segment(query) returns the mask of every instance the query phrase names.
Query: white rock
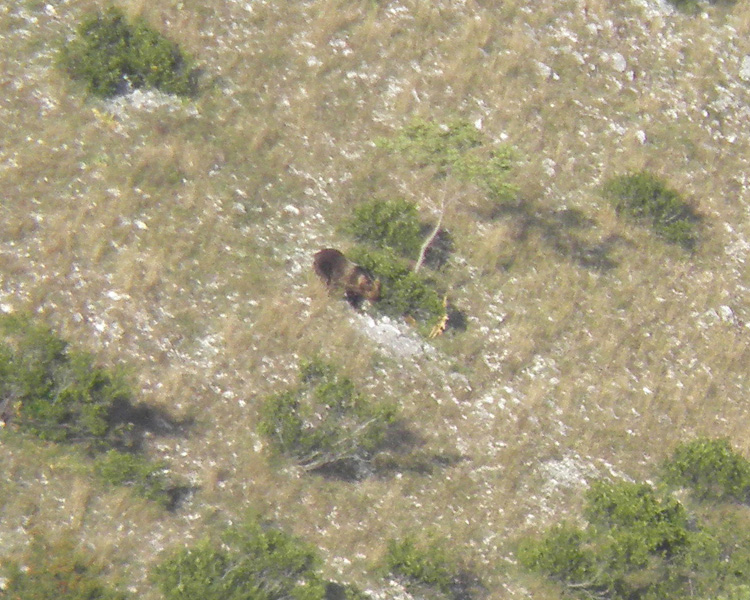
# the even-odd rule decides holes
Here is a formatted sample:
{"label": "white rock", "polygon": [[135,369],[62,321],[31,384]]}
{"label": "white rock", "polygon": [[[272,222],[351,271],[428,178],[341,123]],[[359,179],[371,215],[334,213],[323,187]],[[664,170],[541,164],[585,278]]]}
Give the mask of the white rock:
{"label": "white rock", "polygon": [[750,82],[750,55],[745,55],[742,60],[739,72],[739,77],[744,81]]}
{"label": "white rock", "polygon": [[618,72],[621,73],[625,71],[627,67],[627,63],[623,55],[617,52],[610,56],[613,69]]}

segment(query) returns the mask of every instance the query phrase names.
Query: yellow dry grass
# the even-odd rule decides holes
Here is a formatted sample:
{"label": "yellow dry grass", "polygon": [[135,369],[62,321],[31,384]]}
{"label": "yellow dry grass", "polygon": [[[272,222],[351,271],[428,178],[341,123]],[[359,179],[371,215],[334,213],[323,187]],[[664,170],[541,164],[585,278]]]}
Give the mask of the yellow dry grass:
{"label": "yellow dry grass", "polygon": [[[384,540],[406,531],[435,530],[474,562],[492,597],[532,589],[535,597],[554,597],[511,565],[513,540],[577,508],[581,487],[551,484],[541,465],[571,457],[602,475],[649,476],[674,444],[697,434],[728,437],[747,454],[748,328],[747,214],[748,89],[737,75],[750,22],[749,5],[707,9],[707,18],[659,13],[653,6],[588,0],[515,2],[213,2],[196,0],[120,3],[179,42],[201,64],[201,95],[192,102],[154,97],[142,104],[88,100],[54,68],[54,48],[96,2],[74,1],[48,9],[43,3],[15,0],[0,10],[4,139],[1,150],[0,304],[37,314],[106,364],[126,364],[142,399],[196,422],[183,436],[153,438],[148,450],[200,488],[187,507],[168,515],[121,491],[106,492],[74,466],[45,471],[49,456],[28,442],[8,444],[10,485],[0,493],[6,514],[0,534],[6,552],[19,551],[33,530],[73,530],[82,545],[94,548],[146,600],[160,597],[146,578],[160,551],[199,536],[254,507],[323,550],[327,575],[375,587]],[[444,224],[454,235],[457,252],[440,278],[467,325],[429,342],[435,353],[401,356],[369,339],[347,305],[329,297],[310,272],[311,254],[321,247],[350,245],[337,226],[363,197],[406,197],[419,203],[422,216],[433,219],[445,184],[383,156],[370,145],[416,116],[448,122],[456,116],[479,123],[489,138],[514,146],[518,201],[489,217],[474,189],[460,189]],[[326,480],[269,464],[254,425],[261,398],[294,383],[298,359],[316,353],[329,357],[371,395],[397,401],[422,453],[435,457],[459,456],[427,474],[410,471],[355,483]],[[705,218],[699,249],[690,256],[617,217],[597,191],[607,176],[642,168],[653,170],[693,201]],[[617,71],[615,52],[626,61]]]}

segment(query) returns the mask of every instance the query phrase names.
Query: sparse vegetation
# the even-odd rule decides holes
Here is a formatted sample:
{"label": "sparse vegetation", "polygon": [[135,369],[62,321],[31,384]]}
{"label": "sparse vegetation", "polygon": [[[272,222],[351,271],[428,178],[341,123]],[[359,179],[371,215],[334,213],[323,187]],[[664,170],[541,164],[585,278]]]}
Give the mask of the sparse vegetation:
{"label": "sparse vegetation", "polygon": [[23,559],[18,561],[4,561],[4,584],[0,591],[0,596],[5,600],[125,600],[130,597],[124,593],[112,589],[102,581],[101,569],[97,567],[94,559],[81,553],[69,538],[56,542],[51,542],[37,536]]}
{"label": "sparse vegetation", "polygon": [[681,245],[687,249],[693,249],[697,242],[697,215],[690,205],[674,190],[668,187],[661,179],[646,171],[612,177],[604,185],[604,194],[610,201],[618,213],[625,214],[637,221],[647,224],[659,235],[669,242]]}
{"label": "sparse vegetation", "polygon": [[190,96],[195,90],[194,75],[190,60],[181,52],[178,46],[140,20],[130,23],[121,9],[110,7],[103,12],[87,17],[78,27],[75,38],[63,46],[60,52],[59,63],[73,79],[84,82],[89,93],[101,97],[109,97],[131,88],[151,87],[167,93]]}
{"label": "sparse vegetation", "polygon": [[394,404],[369,400],[356,389],[352,380],[337,373],[336,367],[316,358],[300,363],[300,382],[296,388],[269,397],[262,404],[258,430],[265,436],[274,452],[292,459],[308,471],[324,469],[357,474],[382,445],[397,413]]}

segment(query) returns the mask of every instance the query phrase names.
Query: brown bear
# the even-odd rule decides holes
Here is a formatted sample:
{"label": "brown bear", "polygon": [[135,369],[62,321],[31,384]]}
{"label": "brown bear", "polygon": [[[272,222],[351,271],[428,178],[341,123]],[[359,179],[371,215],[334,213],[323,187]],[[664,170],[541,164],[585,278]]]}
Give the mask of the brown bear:
{"label": "brown bear", "polygon": [[315,253],[313,266],[316,273],[330,290],[335,289],[343,289],[347,300],[353,307],[358,308],[363,300],[376,301],[380,298],[381,285],[379,280],[375,279],[363,268],[346,258],[342,252],[331,248],[326,248]]}

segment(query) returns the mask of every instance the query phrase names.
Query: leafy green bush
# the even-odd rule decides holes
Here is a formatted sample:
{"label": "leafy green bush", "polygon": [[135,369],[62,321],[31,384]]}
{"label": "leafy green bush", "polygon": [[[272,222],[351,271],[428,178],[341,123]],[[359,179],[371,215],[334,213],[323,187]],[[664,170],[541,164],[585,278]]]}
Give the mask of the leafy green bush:
{"label": "leafy green bush", "polygon": [[140,495],[150,500],[156,501],[166,507],[170,506],[174,499],[174,492],[178,487],[165,473],[166,463],[154,463],[142,456],[130,453],[121,452],[117,450],[111,450],[96,458],[95,471],[97,475],[105,484],[131,487]]}
{"label": "leafy green bush", "polygon": [[689,204],[683,200],[677,192],[671,189],[657,177],[650,173],[643,171],[610,178],[604,185],[603,194],[613,205],[618,214],[625,214],[637,221],[648,224],[660,236],[669,242],[680,245],[687,249],[693,249],[697,242],[697,228],[698,216]]}
{"label": "leafy green bush", "polygon": [[154,570],[153,577],[163,593],[165,600],[322,600],[325,596],[326,585],[318,573],[320,560],[316,553],[304,542],[277,529],[265,527],[256,520],[250,520],[237,527],[226,531],[219,543],[206,539],[189,548],[183,549],[168,555]]}
{"label": "leafy green bush", "polygon": [[582,598],[599,597],[622,600],[678,599],[691,595],[703,596],[728,589],[750,576],[750,566],[743,560],[735,560],[732,555],[740,546],[734,547],[715,529],[697,527],[679,501],[670,496],[660,497],[649,484],[597,482],[587,491],[585,513],[589,523],[580,529],[571,525],[557,526],[540,539],[526,540],[519,547],[518,558],[523,567],[540,572],[564,584],[568,593]]}
{"label": "leafy green bush", "polygon": [[14,562],[5,563],[6,585],[0,592],[0,597],[10,600],[124,600],[128,597],[123,593],[110,589],[100,581],[100,572],[94,565],[92,560],[76,551],[72,543],[68,540],[53,544],[36,537],[22,563]]}
{"label": "leafy green bush", "polygon": [[397,200],[374,200],[363,203],[355,208],[353,216],[347,224],[346,229],[359,242],[368,244],[377,248],[391,250],[400,255],[415,260],[422,244],[421,226],[419,221],[417,208],[415,204],[402,199]]}
{"label": "leafy green bush", "polygon": [[44,440],[59,442],[86,442],[92,445],[127,444],[129,439],[125,427],[113,424],[112,413],[117,403],[129,399],[130,393],[122,378],[94,364],[91,356],[85,353],[69,350],[66,343],[45,326],[33,323],[25,317],[3,316],[0,321],[0,402],[5,408],[1,412],[12,415],[12,423],[21,430],[29,432]]}
{"label": "leafy green bush", "polygon": [[698,438],[677,447],[672,456],[664,465],[664,478],[667,483],[689,488],[698,499],[711,500],[747,502],[750,498],[750,461],[734,451],[729,441],[725,439]]}
{"label": "leafy green bush", "polygon": [[64,45],[59,54],[59,63],[73,79],[83,81],[90,93],[100,97],[113,96],[129,86],[134,88],[151,87],[170,94],[191,95],[194,91],[194,74],[189,61],[174,43],[168,40],[141,20],[129,23],[122,11],[115,7],[110,7],[106,11],[90,16],[79,25],[75,39]]}
{"label": "leafy green bush", "polygon": [[307,470],[330,469],[345,471],[357,470],[360,464],[367,463],[382,446],[396,415],[396,408],[391,405],[372,401],[359,393],[349,378],[339,376],[333,366],[318,359],[300,362],[300,383],[294,389],[271,396],[264,401],[260,410],[259,432],[267,438],[273,452],[292,459]]}
{"label": "leafy green bush", "polygon": [[401,130],[395,137],[376,140],[377,145],[401,156],[418,168],[434,168],[438,177],[453,176],[478,186],[493,200],[498,201],[506,200],[515,194],[515,188],[507,181],[511,163],[511,152],[508,147],[495,145],[479,130],[471,123],[465,120],[456,120],[446,125],[422,119],[415,119]]}
{"label": "leafy green bush", "polygon": [[456,595],[462,587],[463,572],[458,563],[445,549],[445,543],[433,539],[426,543],[420,543],[412,536],[407,536],[400,540],[389,540],[385,561],[385,566],[389,573],[403,581],[408,590],[424,586],[435,590],[450,597]]}
{"label": "leafy green bush", "polygon": [[381,297],[376,306],[378,310],[387,315],[398,318],[406,315],[425,325],[427,330],[445,314],[445,308],[442,299],[428,278],[414,272],[405,261],[401,260],[391,250],[369,251],[360,247],[352,249],[349,254],[354,261],[370,272],[382,282]]}

